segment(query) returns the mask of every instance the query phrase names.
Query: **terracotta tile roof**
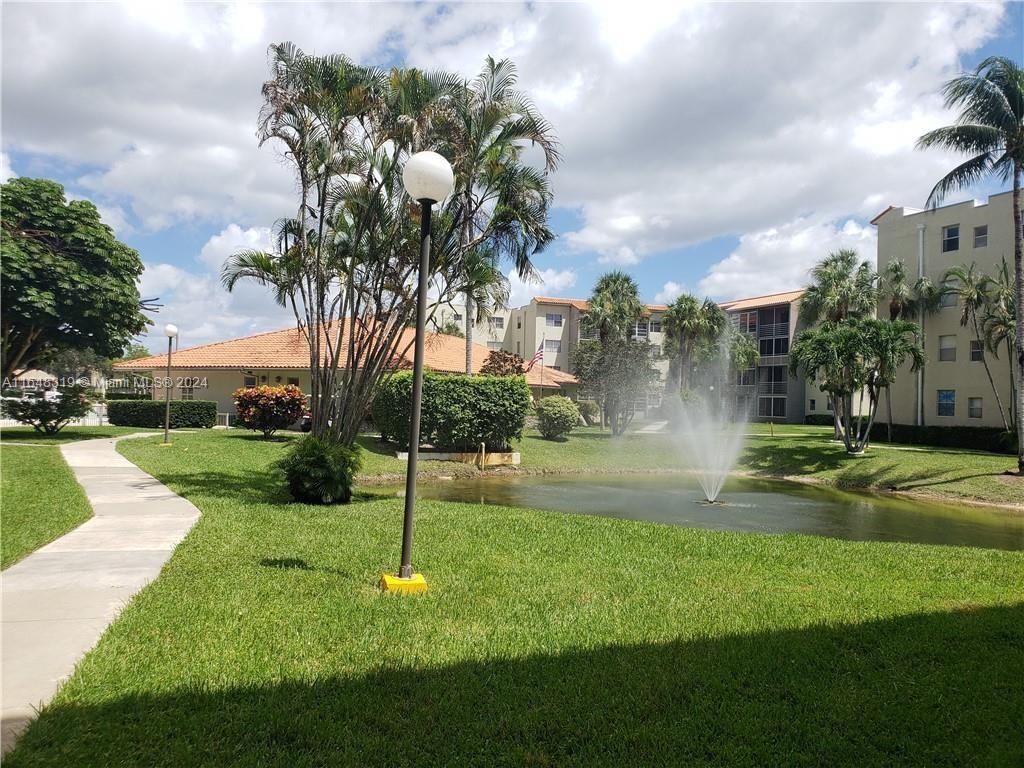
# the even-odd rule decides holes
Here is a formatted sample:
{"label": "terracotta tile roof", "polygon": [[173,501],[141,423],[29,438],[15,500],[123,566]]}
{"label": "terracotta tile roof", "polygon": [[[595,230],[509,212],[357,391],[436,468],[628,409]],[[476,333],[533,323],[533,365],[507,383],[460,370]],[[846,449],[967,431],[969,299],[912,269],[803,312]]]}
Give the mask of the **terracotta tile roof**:
{"label": "terracotta tile roof", "polygon": [[797,300],[803,295],[804,289],[748,298],[739,299],[718,303],[723,310],[732,311],[765,307],[792,302]]}
{"label": "terracotta tile roof", "polygon": [[[172,354],[172,370],[235,369],[303,370],[310,366],[307,343],[296,328],[290,328],[179,350]],[[462,373],[465,368],[465,339],[438,333],[429,333],[425,342],[425,364],[430,370],[452,373]],[[413,366],[415,330],[410,328],[403,331],[393,368],[405,368]],[[148,357],[115,363],[114,369],[143,371],[158,370],[166,366],[166,355],[153,355]],[[576,384],[575,378],[567,373],[545,367],[543,377],[544,387],[556,387],[563,383]],[[489,352],[486,346],[474,343],[473,365],[475,373],[479,372]],[[532,385],[540,385],[540,368],[527,373],[527,381]],[[332,329],[331,337],[336,338]]]}

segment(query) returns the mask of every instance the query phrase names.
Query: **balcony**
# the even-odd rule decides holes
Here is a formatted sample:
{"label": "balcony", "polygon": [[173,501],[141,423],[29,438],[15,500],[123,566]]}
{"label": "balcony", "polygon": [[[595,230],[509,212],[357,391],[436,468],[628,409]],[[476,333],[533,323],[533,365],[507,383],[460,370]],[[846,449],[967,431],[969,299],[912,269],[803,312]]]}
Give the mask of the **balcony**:
{"label": "balcony", "polygon": [[788,338],[790,327],[788,322],[786,323],[766,324],[758,326],[757,333],[758,338],[776,338],[783,337]]}
{"label": "balcony", "polygon": [[790,358],[788,354],[782,355],[763,355],[758,358],[758,366],[768,367],[777,366],[784,366],[788,367],[790,362]]}
{"label": "balcony", "polygon": [[784,395],[788,394],[788,382],[762,382],[757,385],[757,392],[761,395]]}

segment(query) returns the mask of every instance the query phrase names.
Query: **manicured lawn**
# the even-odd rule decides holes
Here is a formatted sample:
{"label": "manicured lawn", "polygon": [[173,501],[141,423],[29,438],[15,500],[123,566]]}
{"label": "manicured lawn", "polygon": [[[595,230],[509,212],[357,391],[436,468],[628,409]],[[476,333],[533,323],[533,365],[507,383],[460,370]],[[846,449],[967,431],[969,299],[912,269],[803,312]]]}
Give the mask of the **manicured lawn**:
{"label": "manicured lawn", "polygon": [[7,759],[10,766],[144,766],[725,765],[1019,765],[1024,758],[1024,554],[1013,552],[714,532],[519,509],[436,502],[418,505],[414,562],[431,584],[427,595],[405,599],[380,593],[374,585],[380,573],[397,566],[402,508],[399,499],[371,499],[333,510],[286,503],[266,467],[274,445],[203,435],[184,436],[169,450],[148,439],[123,443],[120,451],[197,504],[205,514],[158,579],[131,603]]}
{"label": "manicured lawn", "polygon": [[79,525],[92,516],[92,509],[57,447],[48,447],[2,445],[0,452],[0,568],[5,568],[47,543]]}
{"label": "manicured lawn", "polygon": [[46,435],[38,432],[31,427],[5,427],[0,434],[0,441],[27,442],[46,444],[58,444],[91,439],[113,437],[140,432],[153,431],[141,428],[112,426],[79,427],[73,426],[66,427],[54,435]]}

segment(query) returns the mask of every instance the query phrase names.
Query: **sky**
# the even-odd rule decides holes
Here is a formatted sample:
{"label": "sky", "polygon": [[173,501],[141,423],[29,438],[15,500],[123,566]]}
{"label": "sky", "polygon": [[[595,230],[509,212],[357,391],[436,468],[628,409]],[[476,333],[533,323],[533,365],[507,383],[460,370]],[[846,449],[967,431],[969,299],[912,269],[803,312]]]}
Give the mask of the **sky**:
{"label": "sky", "polygon": [[[292,317],[255,284],[226,293],[218,283],[220,264],[234,249],[269,246],[269,228],[277,218],[295,215],[295,183],[277,148],[257,146],[255,132],[270,43],[290,40],[311,54],[342,53],[362,64],[447,69],[471,78],[487,55],[514,60],[520,85],[555,128],[565,159],[553,177],[555,242],[534,259],[543,283],[526,284],[512,276],[513,305],[537,295],[586,297],[601,272],[623,268],[635,277],[647,302],[669,302],[683,291],[722,300],[794,289],[804,284],[809,267],[831,250],[849,246],[873,261],[876,245],[870,219],[890,204],[922,207],[933,184],[958,161],[949,153],[914,151],[917,136],[953,120],[937,93],[943,82],[992,54],[1023,58],[1024,16],[1021,3],[509,3],[190,3],[149,1],[118,3],[4,3],[2,9],[2,117],[0,174],[53,178],[65,185],[69,197],[91,199],[120,239],[138,250],[145,264],[140,291],[163,304],[144,343],[157,350],[162,324],[176,323],[183,347],[288,326]],[[989,182],[954,199],[984,198],[1002,188]]]}

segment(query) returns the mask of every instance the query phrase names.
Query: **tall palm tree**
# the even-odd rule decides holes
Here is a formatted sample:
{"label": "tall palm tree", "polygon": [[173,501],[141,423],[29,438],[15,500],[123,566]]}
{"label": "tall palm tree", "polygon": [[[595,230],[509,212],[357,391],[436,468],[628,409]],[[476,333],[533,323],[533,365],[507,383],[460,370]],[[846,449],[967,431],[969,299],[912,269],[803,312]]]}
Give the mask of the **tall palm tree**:
{"label": "tall palm tree", "polygon": [[[946,271],[943,281],[957,297],[961,307],[960,325],[966,328],[969,324],[974,332],[975,341],[982,342],[983,334],[979,313],[990,301],[989,293],[991,280],[977,270],[976,264],[960,265]],[[1001,397],[991,372],[986,355],[982,354],[984,368],[996,401],[997,406],[1005,431],[1010,429],[1006,416]]]}
{"label": "tall palm tree", "polygon": [[674,390],[690,388],[691,373],[699,350],[704,347],[716,344],[727,326],[728,320],[723,310],[707,297],[701,303],[693,295],[683,294],[674,301],[663,317],[663,327],[666,343],[666,354],[670,357],[669,386]]}
{"label": "tall palm tree", "polygon": [[1010,393],[1010,422],[1016,424],[1016,402],[1017,382],[1014,364],[1016,345],[1016,305],[1014,297],[1014,287],[1007,263],[1004,258],[995,277],[990,279],[990,285],[982,325],[986,348],[998,359],[1000,346],[1005,346],[1008,361]]}
{"label": "tall palm tree", "polygon": [[[972,72],[964,73],[946,83],[942,91],[947,108],[959,109],[956,123],[928,132],[918,140],[918,148],[937,147],[970,155],[968,159],[950,172],[937,183],[929,195],[928,204],[936,207],[951,191],[968,188],[985,178],[994,178],[1003,183],[1012,181],[1012,195],[1014,238],[1014,298],[1018,308],[1024,306],[1024,219],[1021,208],[1021,184],[1024,173],[1024,68],[1006,57],[988,57]],[[1024,386],[1017,390],[1015,407],[1018,444],[1018,474],[1024,477]],[[1024,381],[1024,344],[1019,344],[1014,362],[1018,381]],[[1016,339],[1024,339],[1024,312],[1017,312]]]}
{"label": "tall palm tree", "polygon": [[888,411],[887,438],[888,442],[892,443],[891,387],[901,366],[909,359],[911,372],[917,372],[926,364],[926,357],[922,344],[919,325],[898,318],[885,322],[880,322],[874,327],[872,335],[872,348],[877,359],[877,372],[874,385],[885,390]]}
{"label": "tall palm tree", "polygon": [[[810,273],[811,280],[800,300],[798,326],[806,329],[819,322],[836,323],[851,318],[868,316],[874,312],[878,299],[878,276],[869,261],[860,261],[857,252],[851,249],[842,249],[830,253],[813,267]],[[833,411],[835,440],[841,437],[840,412],[837,406]]]}
{"label": "tall palm tree", "polygon": [[585,331],[596,333],[602,344],[629,339],[632,335],[634,325],[643,315],[645,308],[639,298],[639,290],[635,281],[625,272],[617,270],[603,274],[595,284],[586,314],[582,317],[581,322]]}
{"label": "tall palm tree", "polygon": [[842,249],[831,253],[813,267],[810,274],[811,280],[800,301],[799,324],[806,327],[820,321],[837,322],[850,317],[860,317],[872,314],[877,304],[878,294],[878,277],[869,261],[860,261],[856,250]]}
{"label": "tall palm tree", "polygon": [[[453,163],[457,186],[449,204],[461,251],[466,253],[484,244],[501,259],[510,258],[521,278],[533,275],[532,257],[556,237],[547,222],[552,196],[548,174],[556,169],[561,156],[553,130],[526,95],[516,89],[517,74],[514,62],[487,57],[479,75],[464,86],[453,103],[446,146]],[[473,326],[480,313],[473,310],[474,296],[466,292],[466,373],[472,373]],[[523,162],[523,153],[528,144],[539,147],[543,155],[543,169],[539,170]]]}
{"label": "tall palm tree", "polygon": [[[474,311],[474,317],[466,317],[466,329],[469,334],[473,326],[489,318],[494,312],[507,308],[510,291],[509,281],[501,271],[496,252],[481,245],[463,256],[453,279],[452,290],[466,298],[466,312]],[[472,366],[471,351],[466,364]]]}

